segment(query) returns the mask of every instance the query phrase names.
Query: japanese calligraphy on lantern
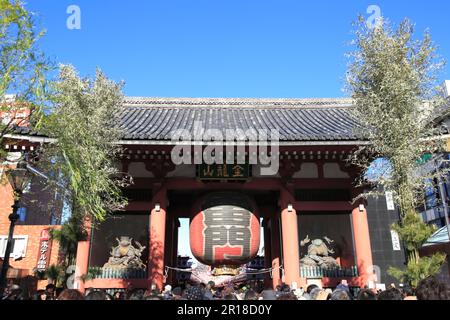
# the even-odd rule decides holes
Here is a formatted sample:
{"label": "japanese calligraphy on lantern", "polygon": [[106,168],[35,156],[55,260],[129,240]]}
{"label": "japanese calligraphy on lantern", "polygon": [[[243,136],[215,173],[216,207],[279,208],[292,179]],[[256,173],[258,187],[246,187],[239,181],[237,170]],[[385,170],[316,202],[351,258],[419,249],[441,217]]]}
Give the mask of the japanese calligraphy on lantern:
{"label": "japanese calligraphy on lantern", "polygon": [[49,231],[48,229],[41,230],[39,249],[38,253],[38,257],[36,269],[39,271],[42,271],[47,269],[49,264],[51,249],[51,240],[50,236]]}
{"label": "japanese calligraphy on lantern", "polygon": [[208,196],[203,204],[202,209],[191,219],[190,232],[191,249],[195,257],[200,261],[210,265],[225,265],[244,264],[252,259],[257,253],[259,246],[259,218],[252,209],[252,205],[248,202],[245,197],[235,194],[223,194],[217,193]]}
{"label": "japanese calligraphy on lantern", "polygon": [[206,164],[202,164],[197,166],[197,177],[201,180],[245,180],[251,178],[251,168],[249,164],[212,164],[210,165]]}
{"label": "japanese calligraphy on lantern", "polygon": [[216,257],[222,260],[233,260],[241,258],[242,256],[246,258],[250,256],[251,236],[251,217],[252,213],[242,208],[230,206],[219,206],[205,210],[204,215],[205,260],[214,261],[216,255],[220,255],[220,251],[215,248],[223,248],[227,246],[238,248],[235,255],[231,249],[229,253],[223,252],[221,257]]}

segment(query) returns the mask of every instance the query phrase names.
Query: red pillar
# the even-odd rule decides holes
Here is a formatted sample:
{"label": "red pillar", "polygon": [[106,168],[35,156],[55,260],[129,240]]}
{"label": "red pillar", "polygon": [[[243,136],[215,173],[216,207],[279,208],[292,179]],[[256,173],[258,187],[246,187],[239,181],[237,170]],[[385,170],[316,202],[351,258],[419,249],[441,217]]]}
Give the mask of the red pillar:
{"label": "red pillar", "polygon": [[301,284],[300,274],[299,259],[298,221],[297,217],[296,210],[292,208],[290,209],[286,208],[282,210],[281,216],[282,230],[283,252],[283,266],[285,271],[284,280],[285,284],[291,285],[295,282],[299,287]]}
{"label": "red pillar", "polygon": [[281,257],[280,248],[280,238],[279,221],[278,217],[270,218],[270,225],[271,255],[272,277],[273,288],[275,289],[277,285],[281,285],[280,268],[280,255]]}
{"label": "red pillar", "polygon": [[165,280],[164,277],[164,268],[165,246],[166,211],[165,203],[159,203],[160,207],[158,211],[157,208],[152,209],[150,217],[150,228],[149,261],[148,271],[149,273],[149,280],[150,284],[156,284],[157,288],[161,290],[163,288]]}
{"label": "red pillar", "polygon": [[354,208],[352,212],[353,235],[354,237],[355,249],[357,265],[361,281],[360,286],[363,287],[368,284],[369,281],[374,280],[373,267],[372,253],[370,239],[369,229],[366,209],[362,207],[360,211],[359,205],[358,207]]}
{"label": "red pillar", "polygon": [[90,219],[86,219],[85,224],[86,237],[84,241],[79,241],[77,247],[76,264],[74,284],[74,288],[77,289],[83,293],[85,292],[85,283],[80,278],[88,273],[89,265],[89,261],[91,242],[91,237],[92,227]]}

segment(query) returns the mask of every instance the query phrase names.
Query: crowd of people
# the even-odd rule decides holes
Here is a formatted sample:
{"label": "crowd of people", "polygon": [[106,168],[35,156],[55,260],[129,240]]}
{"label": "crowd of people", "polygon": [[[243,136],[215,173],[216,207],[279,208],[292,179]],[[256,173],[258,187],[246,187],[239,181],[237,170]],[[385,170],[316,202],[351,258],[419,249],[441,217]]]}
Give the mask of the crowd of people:
{"label": "crowd of people", "polygon": [[256,282],[239,285],[231,285],[224,287],[216,287],[214,283],[194,285],[187,284],[175,287],[166,285],[162,291],[158,290],[153,285],[151,290],[129,288],[124,291],[118,291],[110,293],[104,290],[97,290],[89,287],[84,294],[75,289],[63,289],[51,284],[47,285],[46,289],[37,291],[32,297],[26,297],[22,289],[16,285],[9,286],[2,297],[3,300],[120,300],[249,300],[371,300],[450,300],[450,286],[446,283],[441,282],[434,277],[430,277],[421,281],[415,289],[408,287],[397,288],[393,284],[383,291],[366,288],[354,292],[343,280],[334,290],[320,288],[316,285],[310,285],[305,289],[293,289],[287,285],[280,285],[274,290],[266,290],[262,282]]}

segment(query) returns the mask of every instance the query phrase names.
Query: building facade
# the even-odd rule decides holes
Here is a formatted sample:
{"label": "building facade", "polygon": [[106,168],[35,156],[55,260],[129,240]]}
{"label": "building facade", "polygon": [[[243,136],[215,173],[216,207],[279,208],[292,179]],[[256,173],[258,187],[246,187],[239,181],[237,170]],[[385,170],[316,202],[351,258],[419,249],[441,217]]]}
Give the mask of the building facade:
{"label": "building facade", "polygon": [[[121,141],[124,151],[117,164],[122,172],[132,177],[134,183],[123,192],[130,201],[125,211],[113,214],[100,224],[85,222],[90,236],[78,245],[74,287],[83,290],[88,287],[110,289],[132,287],[147,288],[154,284],[161,288],[166,283],[175,283],[177,276],[169,269],[177,266],[179,219],[188,218],[192,222],[199,210],[199,200],[213,194],[222,193],[215,205],[229,205],[231,201],[228,195],[233,194],[248,198],[264,230],[259,236],[264,241],[264,265],[270,271],[265,282],[272,287],[283,283],[300,286],[319,281],[325,287],[334,287],[344,278],[354,287],[372,286],[377,283],[391,281],[386,274],[388,266],[402,267],[404,263],[403,249],[389,227],[398,217],[387,201],[382,199],[352,202],[363,190],[356,188],[354,183],[360,172],[346,160],[353,151],[366,142],[354,132],[359,123],[351,115],[351,100],[341,99],[174,99],[128,98],[124,102],[120,125],[124,133]],[[144,247],[140,257],[147,267],[143,270],[123,273],[109,270],[105,266],[111,257],[111,250],[124,236]],[[37,148],[48,139],[24,131],[10,136],[7,148]],[[328,254],[338,265],[333,269],[301,263],[322,243],[327,244]],[[244,250],[247,237],[233,236],[228,225],[224,230],[228,240],[221,247],[225,250]],[[1,216],[9,212],[12,199],[2,197]],[[191,236],[191,247],[207,248],[206,237],[193,237],[202,243],[194,243]],[[85,277],[92,269],[97,271],[92,277]],[[224,160],[212,162],[207,156]]]}
{"label": "building facade", "polygon": [[[54,191],[45,187],[45,182],[42,178],[34,177],[30,186],[22,196],[18,213],[20,218],[15,227],[11,253],[9,263],[10,267],[7,278],[32,292],[45,287],[47,281],[38,276],[36,271],[44,271],[52,265],[59,265],[64,256],[60,250],[59,243],[51,239],[50,234],[51,230],[60,228],[60,219],[62,212],[62,205]],[[12,207],[14,200],[12,188],[5,178],[4,174],[5,168],[13,166],[14,160],[4,163],[0,169],[1,173],[0,184],[0,261],[3,262],[7,242],[10,223],[8,217],[12,212]],[[28,142],[21,141],[20,145],[10,146],[2,146],[9,148],[11,156],[21,154],[17,150],[28,152],[35,148]]]}

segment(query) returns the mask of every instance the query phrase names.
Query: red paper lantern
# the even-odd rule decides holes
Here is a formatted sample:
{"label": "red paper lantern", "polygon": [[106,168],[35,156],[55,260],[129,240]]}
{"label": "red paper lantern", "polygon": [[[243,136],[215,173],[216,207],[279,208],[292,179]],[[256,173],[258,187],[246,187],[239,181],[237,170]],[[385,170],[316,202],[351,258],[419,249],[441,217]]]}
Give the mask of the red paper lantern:
{"label": "red paper lantern", "polygon": [[194,208],[196,213],[191,219],[190,228],[190,244],[193,255],[201,262],[205,264],[214,266],[225,265],[241,265],[247,263],[256,257],[259,248],[260,238],[260,228],[259,217],[255,210],[255,206],[252,200],[246,196],[238,193],[224,192],[208,194],[198,202]]}

